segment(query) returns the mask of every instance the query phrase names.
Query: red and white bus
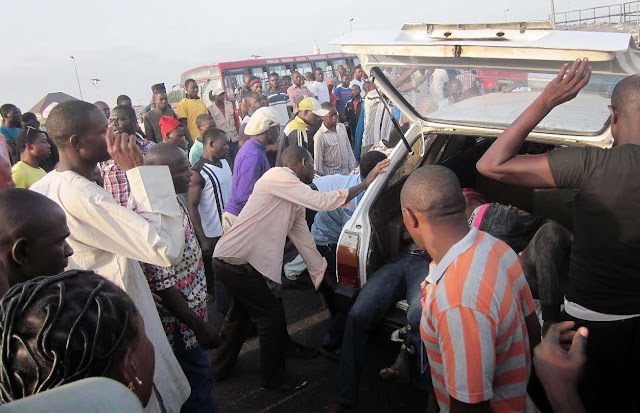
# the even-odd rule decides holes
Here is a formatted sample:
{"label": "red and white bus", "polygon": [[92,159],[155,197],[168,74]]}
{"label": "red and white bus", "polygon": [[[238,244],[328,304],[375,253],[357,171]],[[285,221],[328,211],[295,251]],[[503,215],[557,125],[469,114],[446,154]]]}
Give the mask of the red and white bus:
{"label": "red and white bus", "polygon": [[209,92],[215,87],[223,87],[227,95],[227,100],[235,101],[235,90],[242,85],[242,78],[245,73],[249,73],[263,80],[263,89],[267,90],[268,74],[275,72],[281,76],[288,75],[297,70],[302,74],[306,72],[312,72],[317,68],[321,68],[325,73],[325,78],[336,78],[338,66],[343,65],[351,74],[354,67],[359,64],[359,60],[355,55],[339,53],[261,59],[254,59],[230,62],[223,62],[215,64],[201,66],[185,71],[180,77],[180,86],[184,91],[184,83],[189,77],[197,81],[200,87],[200,96],[206,105],[211,104],[209,100]]}

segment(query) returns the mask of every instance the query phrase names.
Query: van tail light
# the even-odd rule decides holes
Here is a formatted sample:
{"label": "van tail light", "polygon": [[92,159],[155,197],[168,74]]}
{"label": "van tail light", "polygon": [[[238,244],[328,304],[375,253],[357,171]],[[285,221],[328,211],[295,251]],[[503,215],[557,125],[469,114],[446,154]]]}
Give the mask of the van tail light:
{"label": "van tail light", "polygon": [[360,286],[358,257],[359,243],[360,238],[358,234],[345,231],[340,240],[337,250],[337,269],[338,283],[350,287],[359,288]]}

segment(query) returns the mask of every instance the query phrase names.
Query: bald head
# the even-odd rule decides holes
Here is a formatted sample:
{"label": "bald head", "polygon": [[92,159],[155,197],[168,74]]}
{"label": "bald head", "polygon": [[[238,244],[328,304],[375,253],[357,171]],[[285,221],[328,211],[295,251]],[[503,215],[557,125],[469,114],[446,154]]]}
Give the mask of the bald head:
{"label": "bald head", "polygon": [[303,160],[306,160],[313,164],[313,159],[309,151],[303,147],[297,146],[288,146],[282,153],[281,158],[281,162],[283,167],[293,168],[301,164]]}
{"label": "bald head", "polygon": [[170,166],[182,160],[186,155],[184,151],[176,145],[164,143],[158,143],[149,149],[144,160],[146,165],[165,165]]}
{"label": "bald head", "polygon": [[54,275],[64,270],[68,263],[68,258],[74,252],[66,241],[70,234],[64,211],[52,200],[34,191],[23,189],[14,188],[0,191],[0,259],[11,286],[38,276]]}
{"label": "bald head", "polygon": [[640,113],[640,75],[636,74],[627,77],[620,81],[614,88],[611,98],[611,103],[615,110],[618,116],[627,117],[637,117]]}
{"label": "bald head", "polygon": [[455,174],[448,168],[437,165],[428,165],[420,168],[413,172],[406,181],[401,192],[401,203],[404,208],[409,208],[431,221],[436,221],[465,213],[465,201],[459,181]]}
{"label": "bald head", "polygon": [[64,212],[56,203],[45,196],[37,192],[18,188],[13,188],[0,191],[0,244],[4,244],[9,241],[23,237],[27,237],[35,235],[38,231],[44,227],[49,226],[53,215],[64,216]]}
{"label": "bald head", "polygon": [[247,105],[250,105],[255,104],[256,101],[264,99],[262,95],[260,93],[252,91],[245,94],[245,97]]}
{"label": "bald head", "polygon": [[150,148],[145,158],[145,165],[165,165],[169,167],[175,191],[179,194],[187,192],[190,185],[191,177],[191,170],[189,161],[186,152],[176,145],[165,143],[159,143]]}
{"label": "bald head", "polygon": [[97,107],[91,103],[79,100],[74,100],[61,103],[55,106],[49,115],[46,125],[49,135],[54,141],[59,149],[67,144],[68,139],[73,135],[81,135],[87,132],[92,125],[92,114],[98,111]]}
{"label": "bald head", "polygon": [[109,106],[103,101],[98,101],[94,102],[95,107],[96,106],[104,112],[106,118],[109,119],[111,111]]}

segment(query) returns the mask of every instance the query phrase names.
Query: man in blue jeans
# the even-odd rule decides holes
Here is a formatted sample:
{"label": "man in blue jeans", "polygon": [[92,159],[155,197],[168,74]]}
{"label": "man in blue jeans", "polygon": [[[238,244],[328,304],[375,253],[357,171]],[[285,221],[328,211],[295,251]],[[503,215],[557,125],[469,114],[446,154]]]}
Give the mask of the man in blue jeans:
{"label": "man in blue jeans", "polygon": [[[350,206],[336,209],[332,211],[315,213],[315,211],[307,210],[308,219],[312,220],[311,232],[314,238],[317,250],[327,261],[327,268],[325,272],[325,279],[335,280],[337,242],[344,225],[351,217],[355,209],[362,198],[363,193],[352,200]],[[328,192],[339,189],[345,189],[360,184],[379,162],[387,158],[383,152],[373,151],[364,155],[360,164],[360,173],[353,173],[349,175],[342,175],[338,174],[319,177],[314,179],[312,188],[321,192]],[[334,301],[335,281],[327,286],[323,286],[319,290],[321,296],[330,312],[333,321],[322,341],[320,352],[330,358],[338,360],[335,351],[339,349],[341,343],[346,316],[337,311]]]}
{"label": "man in blue jeans", "polygon": [[406,298],[408,304],[407,317],[410,328],[408,336],[412,348],[407,348],[408,353],[415,352],[420,355],[421,343],[419,328],[422,304],[421,306],[422,293],[420,285],[428,274],[430,259],[425,251],[413,248],[407,253],[403,254],[395,260],[386,264],[371,275],[363,287],[348,315],[345,328],[335,391],[335,402],[330,411],[335,412],[346,411],[356,405],[358,397],[360,375],[365,359],[364,351],[369,335],[377,326],[392,306],[398,301]]}

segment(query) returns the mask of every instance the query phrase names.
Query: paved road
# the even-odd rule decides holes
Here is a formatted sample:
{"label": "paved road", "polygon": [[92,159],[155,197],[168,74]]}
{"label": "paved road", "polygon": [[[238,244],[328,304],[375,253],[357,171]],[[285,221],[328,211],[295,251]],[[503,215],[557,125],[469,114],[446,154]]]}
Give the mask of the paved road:
{"label": "paved road", "polygon": [[[302,391],[285,394],[260,390],[258,339],[254,338],[245,343],[231,378],[215,384],[215,396],[223,412],[301,412],[310,413],[327,411],[332,401],[335,379],[337,372],[337,363],[320,355],[312,360],[287,359],[287,368],[310,381]],[[399,345],[388,340],[388,335],[381,332],[373,336],[370,344],[366,350],[369,361],[364,373],[360,391],[359,411],[368,412],[426,412],[426,396],[418,390],[410,387],[383,382],[378,375],[379,370],[393,362]],[[317,346],[329,323],[329,313],[323,308],[319,296],[310,289],[284,289],[285,310],[290,333],[294,340],[310,346]],[[218,326],[222,323],[221,317],[216,315],[213,321]],[[210,315],[214,313],[210,307]]]}

